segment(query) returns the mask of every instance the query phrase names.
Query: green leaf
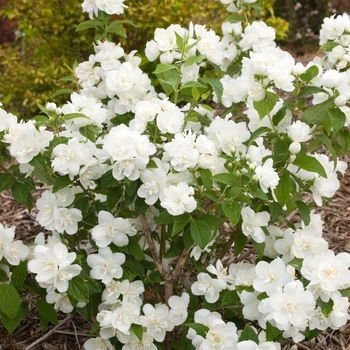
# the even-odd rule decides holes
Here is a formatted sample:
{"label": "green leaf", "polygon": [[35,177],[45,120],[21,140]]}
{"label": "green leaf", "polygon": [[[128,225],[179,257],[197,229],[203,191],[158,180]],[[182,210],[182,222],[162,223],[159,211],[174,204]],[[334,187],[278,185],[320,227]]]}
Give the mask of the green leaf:
{"label": "green leaf", "polygon": [[343,298],[344,297],[350,297],[350,288],[346,288],[348,289],[344,289],[340,290],[340,292]]}
{"label": "green leaf", "polygon": [[247,144],[247,148],[249,148],[253,143],[255,139],[262,135],[270,132],[271,130],[270,128],[266,127],[260,127],[257,129],[252,133],[250,138]]}
{"label": "green leaf", "polygon": [[278,95],[272,92],[268,91],[267,91],[264,99],[260,101],[254,101],[253,103],[254,107],[258,113],[261,121],[261,119],[262,119],[272,111],[279,99]]}
{"label": "green leaf", "polygon": [[327,110],[328,114],[330,118],[332,129],[333,133],[336,134],[339,130],[343,128],[346,121],[346,117],[343,111],[342,111],[338,108],[333,108],[335,109],[331,109]]}
{"label": "green leaf", "polygon": [[100,129],[98,126],[90,124],[91,125],[87,125],[80,128],[79,129],[80,134],[84,136],[87,139],[94,143],[95,143],[100,131]]}
{"label": "green leaf", "polygon": [[159,225],[170,224],[175,222],[175,218],[165,210],[166,211],[161,212],[159,216],[155,219],[155,223]]}
{"label": "green leaf", "polygon": [[19,182],[17,182],[13,184],[11,188],[11,192],[13,197],[18,203],[27,205],[28,211],[30,211],[32,207],[32,198],[31,193],[29,188],[26,184]]}
{"label": "green leaf", "polygon": [[303,259],[295,259],[289,263],[289,264],[293,267],[298,271],[300,271],[302,267],[303,263]]}
{"label": "green leaf", "polygon": [[326,135],[322,134],[319,134],[315,135],[315,138],[318,139],[323,142],[323,143],[331,153],[333,159],[334,165],[334,169],[335,169],[337,165],[337,161],[338,157],[336,152],[333,146],[332,145],[331,141]]}
{"label": "green leaf", "polygon": [[281,206],[284,206],[290,197],[291,191],[291,182],[289,174],[285,171],[282,176],[281,176],[278,184],[276,187],[274,192],[276,197],[278,201]]}
{"label": "green leaf", "polygon": [[53,93],[50,97],[50,99],[52,99],[56,97],[61,95],[70,94],[74,92],[74,90],[69,88],[65,88],[63,89],[59,89]]}
{"label": "green leaf", "polygon": [[298,95],[299,98],[302,97],[314,94],[314,93],[325,92],[326,92],[325,90],[319,87],[313,86],[306,86],[306,87],[302,89]]}
{"label": "green leaf", "polygon": [[227,218],[229,219],[233,227],[239,222],[241,215],[241,208],[240,204],[236,201],[231,201],[233,200],[229,201],[224,201],[222,205],[222,209]]}
{"label": "green leaf", "polygon": [[191,81],[189,82],[188,82],[181,86],[180,91],[188,88],[197,88],[203,89],[207,88],[203,85],[197,82]]}
{"label": "green leaf", "polygon": [[312,172],[316,173],[325,178],[327,178],[327,175],[325,170],[321,163],[315,158],[311,156],[298,154],[293,162],[293,164],[300,168],[310,172]]}
{"label": "green leaf", "polygon": [[58,322],[58,318],[57,313],[52,304],[47,303],[46,300],[42,299],[41,299],[36,302],[36,307],[41,318],[42,318],[53,324],[57,324]]}
{"label": "green leaf", "polygon": [[15,290],[20,290],[22,287],[24,283],[27,276],[27,260],[23,260],[25,261],[21,261],[19,265],[15,266],[12,272],[11,279],[11,284],[17,289]]}
{"label": "green leaf", "polygon": [[92,28],[103,27],[103,25],[101,21],[97,20],[88,20],[81,23],[76,27],[75,31],[81,31],[86,30]]}
{"label": "green leaf", "polygon": [[239,340],[240,342],[245,340],[249,340],[253,341],[257,344],[259,344],[258,334],[254,330],[253,328],[247,325],[246,325],[241,334],[239,338]]}
{"label": "green leaf", "polygon": [[302,201],[295,201],[295,203],[297,206],[303,222],[307,227],[310,223],[310,209],[307,204]]}
{"label": "green leaf", "polygon": [[209,328],[206,326],[202,324],[196,323],[185,323],[184,326],[191,328],[195,330],[197,334],[205,338],[207,331],[208,333]]}
{"label": "green leaf", "polygon": [[305,82],[307,83],[309,82],[318,75],[319,71],[319,68],[315,65],[311,65],[306,71],[300,75],[300,79]]}
{"label": "green leaf", "polygon": [[218,99],[218,101],[221,101],[222,96],[223,92],[223,86],[220,80],[215,78],[209,77],[204,77],[206,78],[202,78],[201,81],[210,85],[214,91]]}
{"label": "green leaf", "polygon": [[213,176],[212,175],[212,180],[216,182],[235,187],[239,187],[241,186],[241,182],[239,177],[233,174],[227,173],[220,173],[222,174],[217,174]]}
{"label": "green leaf", "polygon": [[61,189],[66,187],[70,185],[72,182],[72,181],[69,176],[70,175],[64,175],[66,176],[61,176],[56,180],[52,190],[53,192],[54,193]]}
{"label": "green leaf", "polygon": [[26,308],[23,304],[22,306],[20,306],[15,316],[11,318],[9,317],[4,313],[2,313],[1,317],[3,325],[9,334],[13,334],[13,333],[20,324],[23,319],[25,318],[27,306]]}
{"label": "green leaf", "polygon": [[204,187],[206,190],[210,190],[212,187],[213,183],[212,178],[212,174],[210,170],[208,169],[199,169],[200,178],[202,182]]}
{"label": "green leaf", "polygon": [[0,192],[1,192],[5,190],[15,184],[16,180],[16,178],[10,174],[8,173],[0,173]]}
{"label": "green leaf", "polygon": [[268,322],[266,324],[266,341],[274,341],[282,332],[282,331],[274,327]]}
{"label": "green leaf", "polygon": [[9,281],[9,277],[5,271],[1,269],[0,270],[0,283],[3,282],[7,282]]}
{"label": "green leaf", "polygon": [[9,284],[4,284],[0,285],[0,310],[5,314],[11,319],[15,318],[19,310],[20,306],[20,298],[17,291],[13,285]]}
{"label": "green leaf", "polygon": [[107,201],[106,199],[107,209],[108,211],[112,211],[118,202],[121,197],[122,193],[121,189],[118,187],[113,187],[111,188],[110,188],[107,194]]}
{"label": "green leaf", "polygon": [[68,290],[67,291],[68,293],[75,301],[80,302],[88,302],[89,298],[89,289],[88,285],[85,280],[84,280],[79,276],[77,276],[72,279],[69,282]]}
{"label": "green leaf", "polygon": [[304,111],[300,120],[310,125],[311,125],[315,124],[322,125],[328,117],[328,114],[327,109],[332,107],[334,106],[334,102],[330,99],[327,100],[319,104],[314,105],[308,108]]}
{"label": "green leaf", "polygon": [[128,259],[127,258],[123,266],[137,276],[143,276],[145,272],[145,270],[142,264],[134,260]]}
{"label": "green leaf", "polygon": [[340,45],[340,44],[333,41],[327,41],[326,43],[321,46],[318,52],[329,52],[333,50],[333,48],[334,48]]}
{"label": "green leaf", "polygon": [[237,256],[242,252],[246,245],[247,241],[247,236],[244,235],[242,231],[238,231],[238,233],[236,239],[234,243],[234,252],[235,256]]}
{"label": "green leaf", "polygon": [[162,63],[158,64],[155,71],[154,70],[154,74],[158,75],[158,74],[171,71],[171,70],[175,70],[177,73],[177,68],[175,66],[168,64],[167,64]]}
{"label": "green leaf", "polygon": [[127,35],[124,26],[116,20],[117,21],[113,21],[107,28],[106,33],[114,33],[124,38],[127,38]]}
{"label": "green leaf", "polygon": [[211,230],[209,226],[205,221],[199,220],[196,222],[192,222],[190,226],[190,229],[191,235],[195,243],[202,249],[204,249],[210,241],[211,239]]}
{"label": "green leaf", "polygon": [[328,315],[332,312],[334,304],[334,301],[331,299],[327,302],[322,301],[321,297],[316,300],[316,304],[321,308],[322,312],[325,316],[330,316]]}
{"label": "green leaf", "polygon": [[245,18],[244,17],[239,15],[235,13],[231,14],[223,21],[226,22],[230,22],[234,23],[239,22],[244,22],[245,20]]}
{"label": "green leaf", "polygon": [[62,119],[66,122],[70,120],[79,118],[90,119],[89,117],[84,114],[80,113],[68,113],[70,114],[66,114],[62,116]]}
{"label": "green leaf", "polygon": [[262,259],[265,248],[265,242],[261,243],[257,243],[256,241],[252,240],[254,246],[257,252],[259,258]]}
{"label": "green leaf", "polygon": [[185,47],[185,43],[186,39],[181,36],[175,31],[176,40],[176,44],[178,48],[181,52],[183,51]]}
{"label": "green leaf", "polygon": [[184,66],[186,67],[198,62],[202,60],[204,56],[191,56],[184,62]]}
{"label": "green leaf", "polygon": [[131,324],[130,330],[134,333],[139,340],[141,342],[142,342],[143,336],[143,329],[142,325],[136,324],[132,323],[134,324]]}
{"label": "green leaf", "polygon": [[136,218],[141,215],[145,213],[149,207],[149,205],[145,202],[144,198],[138,197],[137,195],[135,202],[135,218]]}
{"label": "green leaf", "polygon": [[234,306],[240,304],[240,298],[236,290],[231,290],[229,291],[224,291],[226,292],[221,299],[221,306]]}
{"label": "green leaf", "polygon": [[173,236],[177,234],[186,226],[190,219],[190,214],[185,212],[184,214],[176,216],[174,216],[174,223],[172,231],[171,236]]}

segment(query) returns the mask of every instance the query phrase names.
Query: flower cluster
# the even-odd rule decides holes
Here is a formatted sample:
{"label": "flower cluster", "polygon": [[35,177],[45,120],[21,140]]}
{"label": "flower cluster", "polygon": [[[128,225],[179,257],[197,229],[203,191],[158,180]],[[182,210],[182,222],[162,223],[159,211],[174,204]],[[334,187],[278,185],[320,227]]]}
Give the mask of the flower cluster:
{"label": "flower cluster", "polygon": [[[27,269],[37,285],[38,293],[52,309],[70,313],[75,307],[86,319],[97,320],[92,331],[96,336],[85,343],[85,349],[157,349],[156,344],[163,342],[168,350],[173,340],[200,350],[231,349],[281,349],[276,339],[291,337],[297,342],[329,327],[337,329],[346,323],[350,282],[350,254],[333,254],[322,235],[322,220],[312,207],[323,205],[340,187],[338,175],[345,172],[347,165],[338,156],[348,151],[350,139],[347,127],[350,122],[350,70],[332,60],[333,51],[305,66],[276,46],[274,30],[261,21],[246,23],[238,14],[222,24],[222,37],[204,26],[190,24],[189,29],[176,25],[156,30],[154,38],[146,44],[145,54],[149,64],[154,64],[154,73],[146,73],[137,52],[125,53],[122,46],[106,39],[124,24],[110,15],[123,13],[124,1],[83,1],[83,9],[92,18],[81,27],[103,29],[88,60],[77,65],[74,71],[79,88],[61,108],[52,101],[40,107],[42,114],[25,123],[0,108],[1,151],[5,158],[16,160],[6,174],[0,174],[0,189],[10,188],[15,199],[31,208],[31,190],[46,184],[36,204],[38,223],[51,233],[38,235],[31,250],[20,241],[14,241],[14,228],[0,227],[1,281],[10,287],[12,267],[19,265],[16,275]],[[345,47],[350,20],[343,17],[327,18],[321,31],[321,44]],[[222,1],[232,11],[246,11],[254,1]],[[256,264],[244,260],[246,242],[252,242],[256,252]],[[289,221],[288,216],[296,210],[301,215],[300,223]],[[187,333],[187,337],[172,338],[178,325]],[[235,255],[228,266],[222,265],[227,251]],[[241,316],[253,325],[243,328],[236,319]],[[311,106],[304,107],[305,98],[311,96]],[[318,151],[323,144],[330,152]],[[284,102],[285,92],[292,98]]]}

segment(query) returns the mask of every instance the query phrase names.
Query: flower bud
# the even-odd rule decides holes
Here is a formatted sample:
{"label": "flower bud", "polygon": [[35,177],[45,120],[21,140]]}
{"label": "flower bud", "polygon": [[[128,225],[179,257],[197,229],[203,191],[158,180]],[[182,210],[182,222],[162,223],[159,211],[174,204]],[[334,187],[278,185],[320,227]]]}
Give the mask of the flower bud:
{"label": "flower bud", "polygon": [[46,109],[51,112],[54,112],[57,107],[57,105],[53,102],[48,102],[46,105]]}
{"label": "flower bud", "polygon": [[345,105],[347,101],[347,100],[345,95],[340,95],[336,98],[335,98],[334,102],[337,107],[341,107]]}
{"label": "flower bud", "polygon": [[291,143],[289,147],[289,152],[293,154],[296,154],[300,152],[301,148],[301,144],[299,142],[295,141]]}

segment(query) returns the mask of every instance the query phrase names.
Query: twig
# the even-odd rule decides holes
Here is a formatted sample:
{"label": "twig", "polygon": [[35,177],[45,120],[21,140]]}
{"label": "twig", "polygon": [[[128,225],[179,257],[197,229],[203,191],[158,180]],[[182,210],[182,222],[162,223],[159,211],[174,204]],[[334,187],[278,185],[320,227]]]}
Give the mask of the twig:
{"label": "twig", "polygon": [[163,267],[162,265],[158,254],[152,237],[152,233],[147,223],[146,218],[144,214],[143,213],[140,217],[144,234],[145,234],[146,240],[150,250],[155,263],[159,272],[163,278],[164,280],[167,274],[167,273]]}
{"label": "twig", "polygon": [[44,340],[50,336],[52,334],[59,328],[71,319],[74,316],[71,314],[69,314],[66,318],[62,320],[53,328],[48,332],[38,339],[33,343],[24,349],[27,350],[28,350],[39,344]]}
{"label": "twig", "polygon": [[71,321],[72,326],[73,324],[75,338],[78,345],[79,350],[81,350],[81,348],[78,337],[76,327],[73,321]]}

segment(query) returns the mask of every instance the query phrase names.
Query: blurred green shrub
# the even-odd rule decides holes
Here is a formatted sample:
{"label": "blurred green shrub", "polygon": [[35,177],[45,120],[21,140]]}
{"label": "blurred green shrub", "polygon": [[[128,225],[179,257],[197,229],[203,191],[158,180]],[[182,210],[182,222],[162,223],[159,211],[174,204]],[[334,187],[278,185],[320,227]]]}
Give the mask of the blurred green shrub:
{"label": "blurred green shrub", "polygon": [[[38,110],[36,103],[43,103],[50,100],[50,96],[58,90],[64,88],[69,88],[69,82],[59,80],[70,73],[65,65],[73,66],[74,60],[81,61],[87,59],[92,50],[91,45],[93,38],[94,32],[89,30],[76,33],[75,28],[81,22],[88,19],[87,14],[82,13],[80,0],[65,1],[59,0],[9,0],[5,9],[0,11],[0,15],[9,19],[15,19],[18,24],[17,36],[15,41],[0,45],[0,100],[5,104],[7,110],[27,118],[36,114]],[[188,0],[127,0],[126,17],[136,23],[136,28],[127,28],[128,38],[120,41],[127,52],[134,49],[141,51],[147,41],[153,37],[154,30],[158,27],[166,27],[173,23],[178,23],[183,26],[188,26],[191,20],[193,23],[206,24],[219,33],[223,19],[228,16],[225,5],[221,4],[219,0],[194,0],[189,4]],[[260,15],[269,21],[269,25],[276,27],[278,35],[283,38],[288,27],[288,22],[274,16],[273,7],[274,0],[259,0],[261,7]],[[62,95],[61,100],[54,98],[58,103],[66,101],[67,95]]]}

